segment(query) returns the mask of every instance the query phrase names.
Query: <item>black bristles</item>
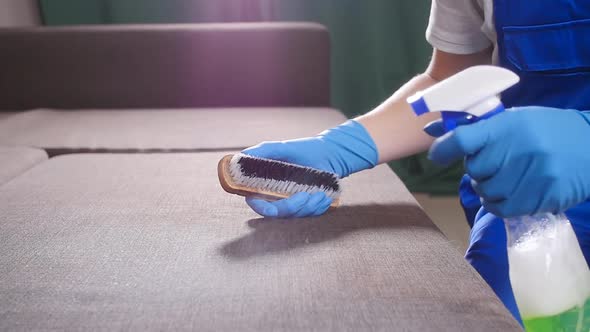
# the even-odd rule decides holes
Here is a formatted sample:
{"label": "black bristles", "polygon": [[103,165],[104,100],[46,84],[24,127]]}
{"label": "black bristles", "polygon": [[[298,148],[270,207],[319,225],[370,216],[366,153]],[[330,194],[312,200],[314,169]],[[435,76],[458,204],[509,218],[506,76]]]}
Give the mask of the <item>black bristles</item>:
{"label": "black bristles", "polygon": [[237,162],[241,169],[242,174],[247,177],[259,178],[268,180],[289,181],[302,185],[315,186],[326,190],[330,190],[336,192],[340,191],[339,179],[336,174],[311,168],[273,160],[242,155]]}

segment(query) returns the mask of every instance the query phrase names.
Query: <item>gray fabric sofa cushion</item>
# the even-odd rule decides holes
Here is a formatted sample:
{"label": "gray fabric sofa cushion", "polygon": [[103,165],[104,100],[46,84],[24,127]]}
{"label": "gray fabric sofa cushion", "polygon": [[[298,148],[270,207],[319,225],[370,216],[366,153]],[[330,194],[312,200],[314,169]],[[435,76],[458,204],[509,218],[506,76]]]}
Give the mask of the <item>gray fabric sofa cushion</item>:
{"label": "gray fabric sofa cushion", "polygon": [[328,32],[322,25],[311,23],[266,23],[184,24],[116,25],[0,29],[0,110],[24,110],[42,107],[67,109],[88,108],[150,108],[264,106],[330,106],[330,45]]}
{"label": "gray fabric sofa cushion", "polygon": [[47,153],[42,150],[24,147],[12,147],[0,146],[0,185],[8,181],[48,158]]}
{"label": "gray fabric sofa cushion", "polygon": [[8,118],[17,113],[1,112],[0,113],[0,120]]}
{"label": "gray fabric sofa cushion", "polygon": [[433,225],[393,172],[383,165],[345,180],[343,206],[320,218],[293,220],[262,220],[247,208],[242,198],[224,193],[217,183],[216,164],[222,153],[191,154],[112,155],[108,154],[67,155],[54,158],[0,188],[0,329],[138,330],[265,331],[275,330],[338,331],[383,330],[428,331],[520,331],[519,327],[485,283]]}
{"label": "gray fabric sofa cushion", "polygon": [[16,113],[4,119],[0,118],[0,144],[31,146],[47,149],[50,155],[80,151],[153,151],[190,151],[224,149],[239,149],[253,145],[265,140],[272,140],[296,138],[316,134],[330,127],[337,125],[346,120],[343,114],[333,109],[322,108],[220,108],[215,109],[101,110],[60,111],[43,109]]}

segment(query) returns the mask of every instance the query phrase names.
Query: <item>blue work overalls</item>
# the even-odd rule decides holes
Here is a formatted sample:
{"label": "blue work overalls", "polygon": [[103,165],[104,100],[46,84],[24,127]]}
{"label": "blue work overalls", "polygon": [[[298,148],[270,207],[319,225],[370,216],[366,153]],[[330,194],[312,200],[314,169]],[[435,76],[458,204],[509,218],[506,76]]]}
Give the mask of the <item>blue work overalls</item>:
{"label": "blue work overalls", "polygon": [[[498,36],[499,58],[499,65],[517,73],[522,81],[501,96],[506,107],[523,106],[543,106],[584,110],[590,110],[590,0],[494,0],[495,24]],[[480,200],[472,189],[469,177],[465,175],[460,186],[460,198],[469,222],[472,227],[469,247],[465,257],[483,277],[515,317],[520,318],[509,281],[506,235],[502,220],[481,208]],[[587,262],[590,262],[590,200],[564,212],[570,220],[578,238]],[[556,132],[547,135],[560,135]],[[583,142],[584,146],[589,142]]]}

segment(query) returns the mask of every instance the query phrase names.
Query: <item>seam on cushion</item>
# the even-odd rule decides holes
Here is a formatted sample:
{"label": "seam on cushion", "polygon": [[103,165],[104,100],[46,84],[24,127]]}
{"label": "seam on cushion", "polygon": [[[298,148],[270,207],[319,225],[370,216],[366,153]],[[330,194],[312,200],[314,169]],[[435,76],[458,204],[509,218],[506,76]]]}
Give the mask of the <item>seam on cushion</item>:
{"label": "seam on cushion", "polygon": [[19,178],[31,170],[36,167],[38,167],[50,159],[43,159],[34,164],[33,164],[28,167],[23,169],[18,173],[11,176],[8,180],[4,182],[0,182],[0,188],[1,188],[11,182]]}
{"label": "seam on cushion", "polygon": [[233,152],[242,150],[248,148],[248,146],[239,147],[219,148],[205,148],[189,149],[191,148],[183,149],[178,148],[176,149],[161,149],[157,148],[145,149],[121,149],[99,148],[94,149],[92,148],[46,148],[44,149],[50,159],[51,158],[63,155],[74,154],[163,154],[186,153],[218,152]]}

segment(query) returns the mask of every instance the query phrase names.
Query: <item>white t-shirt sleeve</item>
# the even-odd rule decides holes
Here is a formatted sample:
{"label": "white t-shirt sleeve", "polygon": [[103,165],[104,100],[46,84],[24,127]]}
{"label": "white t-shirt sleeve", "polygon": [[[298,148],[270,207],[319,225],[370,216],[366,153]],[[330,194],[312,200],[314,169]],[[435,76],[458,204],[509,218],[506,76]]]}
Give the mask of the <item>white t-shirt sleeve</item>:
{"label": "white t-shirt sleeve", "polygon": [[435,48],[448,53],[457,54],[470,54],[479,52],[491,46],[492,42],[485,34],[482,29],[484,25],[484,15],[483,10],[477,0],[432,0],[432,4],[429,23],[426,33],[426,40]]}

